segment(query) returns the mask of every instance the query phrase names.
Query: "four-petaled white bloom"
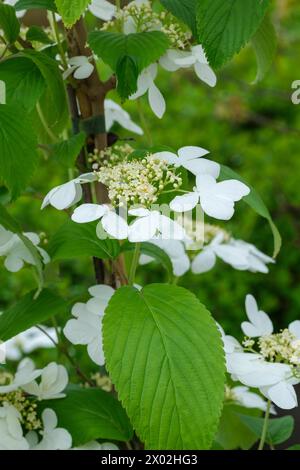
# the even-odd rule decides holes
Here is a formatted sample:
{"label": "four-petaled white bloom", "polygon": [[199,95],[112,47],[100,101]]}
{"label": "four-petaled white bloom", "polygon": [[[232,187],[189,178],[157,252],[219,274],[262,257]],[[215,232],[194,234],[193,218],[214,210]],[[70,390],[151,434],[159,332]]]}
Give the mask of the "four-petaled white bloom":
{"label": "four-petaled white bloom", "polygon": [[226,220],[231,219],[234,213],[234,203],[242,199],[242,198],[250,193],[250,189],[243,183],[233,179],[220,182],[217,182],[215,178],[208,174],[201,174],[196,176],[196,185],[194,191],[182,196],[176,196],[170,204],[170,208],[176,212],[186,212],[192,210],[199,202],[204,212],[208,215],[217,219]]}
{"label": "four-petaled white bloom", "polygon": [[101,205],[95,204],[83,204],[76,208],[72,215],[72,220],[77,223],[86,223],[98,220],[101,220],[101,225],[105,232],[114,238],[119,240],[126,239],[128,235],[128,226],[126,221],[120,216],[116,213],[114,209],[109,206],[105,204]]}
{"label": "four-petaled white bloom", "polygon": [[252,338],[269,335],[273,334],[273,326],[272,322],[267,314],[263,311],[259,310],[256,300],[252,295],[248,294],[245,301],[246,313],[249,321],[243,322],[241,325],[242,330],[246,336]]}
{"label": "four-petaled white bloom", "polygon": [[113,4],[106,0],[92,0],[92,2],[88,7],[88,8],[93,15],[105,21],[107,21],[111,20],[114,16],[116,12],[116,8]]}
{"label": "four-petaled white bloom", "polygon": [[215,74],[208,62],[204,51],[202,45],[196,45],[191,48],[191,51],[184,51],[169,49],[163,57],[159,60],[160,65],[165,69],[172,72],[177,70],[180,68],[188,68],[192,66],[194,67],[195,72],[199,79],[206,83],[208,85],[212,87],[216,86],[217,79]]}
{"label": "four-petaled white bloom", "polygon": [[176,169],[177,168],[182,167],[186,169],[195,175],[202,174],[208,174],[215,178],[219,178],[220,170],[221,168],[219,164],[210,160],[203,158],[202,157],[210,152],[200,147],[194,146],[186,146],[178,149],[178,156],[171,152],[165,151],[156,153],[155,157],[168,162],[170,165],[174,165]]}
{"label": "four-petaled white bloom", "polygon": [[67,450],[71,448],[72,444],[72,438],[70,434],[66,429],[57,427],[58,422],[56,414],[53,410],[47,408],[43,411],[42,415],[43,427],[43,431],[41,431],[42,439],[39,443],[38,440],[38,434],[33,431],[29,432],[26,436],[26,438],[31,450]]}
{"label": "four-petaled white bloom", "polygon": [[[178,240],[170,240],[151,239],[149,242],[163,250],[169,257],[171,261],[173,269],[173,274],[176,276],[183,276],[190,268],[190,261],[185,249],[183,242]],[[140,265],[145,265],[153,261],[153,258],[150,256],[142,254],[139,261]]]}
{"label": "four-petaled white bloom", "polygon": [[154,238],[155,237],[166,240],[182,240],[187,237],[184,228],[178,223],[156,210],[150,210],[142,208],[128,210],[130,215],[138,217],[129,227],[128,241],[133,242],[144,242]]}
{"label": "four-petaled white bloom", "polygon": [[124,128],[139,135],[143,135],[143,131],[142,128],[133,122],[128,112],[127,112],[119,105],[111,99],[106,99],[104,103],[105,109],[105,114],[106,130],[109,131],[115,122]]}
{"label": "four-petaled white bloom", "polygon": [[41,209],[44,209],[46,206],[51,205],[55,208],[59,210],[63,210],[68,208],[80,201],[82,197],[82,189],[81,185],[83,184],[92,182],[96,180],[94,173],[86,173],[62,185],[56,187],[51,190],[46,196],[42,204]]}
{"label": "four-petaled white bloom", "polygon": [[114,293],[114,289],[108,286],[102,285],[97,285],[89,288],[89,292],[92,297],[87,303],[76,303],[72,309],[72,314],[75,318],[68,321],[63,331],[68,340],[75,345],[87,345],[87,350],[90,357],[97,365],[104,365],[105,361],[102,343],[102,320],[106,306]]}
{"label": "four-petaled white bloom", "polygon": [[22,389],[26,392],[37,397],[39,400],[43,400],[56,399],[65,397],[65,393],[61,393],[66,387],[68,383],[68,374],[66,369],[63,365],[58,365],[54,362],[49,364],[41,371],[39,383],[35,380],[22,386]]}
{"label": "four-petaled white bloom", "polygon": [[27,441],[24,437],[22,428],[20,423],[21,419],[21,416],[18,410],[13,406],[5,402],[0,408],[0,450],[29,450],[29,445]]}
{"label": "four-petaled white bloom", "polygon": [[142,71],[138,78],[137,85],[137,90],[134,94],[130,96],[130,100],[134,100],[142,96],[148,92],[148,96],[149,104],[153,112],[158,118],[162,118],[166,110],[166,105],[165,100],[162,94],[155,84],[154,82],[156,78],[158,71],[158,67],[156,63],[154,63]]}
{"label": "four-petaled white bloom", "polygon": [[89,58],[85,56],[75,56],[73,57],[72,57],[68,60],[69,68],[65,70],[63,74],[63,78],[64,80],[68,78],[69,76],[73,74],[74,78],[81,80],[81,79],[85,79],[91,76],[94,70],[94,66],[90,62]]}

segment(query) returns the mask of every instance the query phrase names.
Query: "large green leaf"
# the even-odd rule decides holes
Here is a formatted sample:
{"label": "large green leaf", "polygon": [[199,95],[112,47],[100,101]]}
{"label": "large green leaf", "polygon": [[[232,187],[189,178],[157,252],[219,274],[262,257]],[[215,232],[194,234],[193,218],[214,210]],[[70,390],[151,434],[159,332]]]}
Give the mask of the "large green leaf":
{"label": "large green leaf", "polygon": [[224,392],[224,358],[222,342],[217,327],[210,314],[192,293],[180,287],[164,284],[152,284],[139,291],[131,287],[124,287],[116,291],[105,312],[103,326],[104,348],[107,367],[113,382],[137,433],[148,449],[209,449],[216,431],[221,412]]}
{"label": "large green leaf", "polygon": [[256,33],[252,39],[252,45],[254,49],[257,59],[257,75],[255,81],[255,83],[263,79],[266,74],[271,66],[274,58],[277,46],[277,37],[275,29],[273,24],[269,15],[266,15],[264,19]]}
{"label": "large green leaf", "polygon": [[65,300],[57,296],[47,289],[44,289],[41,293],[38,298],[35,299],[35,292],[31,292],[23,297],[13,306],[4,312],[0,317],[0,340],[6,341],[20,333],[36,325],[44,322],[53,316],[64,312],[68,306]]}
{"label": "large green leaf", "polygon": [[22,10],[39,9],[46,9],[53,12],[57,11],[56,7],[55,2],[54,0],[20,0],[15,4],[14,8],[18,11]]}
{"label": "large green leaf", "polygon": [[171,12],[174,16],[178,18],[186,24],[190,28],[194,35],[198,34],[197,33],[196,22],[196,4],[197,0],[160,0],[164,7]]}
{"label": "large green leaf", "polygon": [[86,139],[86,135],[82,132],[75,135],[66,140],[50,146],[51,155],[59,161],[63,165],[69,168],[73,167],[78,156],[81,150],[84,145]]}
{"label": "large green leaf", "polygon": [[18,196],[28,183],[32,175],[38,159],[37,148],[37,141],[29,118],[24,111],[23,107],[15,105],[0,105],[0,175],[1,176],[14,197]]}
{"label": "large green leaf", "polygon": [[254,211],[269,222],[272,232],[274,240],[274,252],[273,256],[276,257],[280,251],[282,242],[281,236],[273,220],[269,211],[258,192],[250,185],[238,174],[232,170],[228,166],[221,165],[221,172],[220,176],[221,180],[236,179],[246,184],[251,190],[249,195],[243,198],[243,201],[247,203]]}
{"label": "large green leaf", "polygon": [[219,67],[233,57],[248,42],[258,29],[270,4],[270,0],[198,0],[197,13],[198,39],[203,46],[210,64],[214,67]]}
{"label": "large green leaf", "polygon": [[[294,419],[291,415],[279,418],[274,418],[269,421],[268,426],[266,441],[268,444],[275,445],[281,444],[290,438],[293,432],[294,428]],[[261,436],[263,428],[264,422],[264,418],[257,418],[249,416],[243,415],[240,419],[247,425],[249,429],[256,434],[257,438]]]}
{"label": "large green leaf", "polygon": [[20,25],[13,7],[9,5],[5,5],[0,2],[0,28],[3,30],[5,39],[10,43],[14,43],[18,37],[20,32]]}
{"label": "large green leaf", "polygon": [[85,224],[79,224],[72,221],[68,220],[51,239],[49,244],[48,251],[50,255],[54,260],[61,259],[70,259],[76,257],[91,256],[103,259],[115,258],[119,254],[120,250],[119,244],[116,240],[110,239],[100,240],[96,235],[96,227],[97,223],[93,222]]}
{"label": "large green leaf", "polygon": [[45,89],[45,81],[40,71],[30,59],[16,55],[17,56],[12,56],[0,63],[0,77],[6,84],[6,99],[8,104],[22,104],[26,109],[30,110],[35,107],[35,106]]}
{"label": "large green leaf", "polygon": [[55,0],[58,12],[61,16],[64,23],[67,27],[73,26],[85,11],[87,7],[91,2],[91,0]]}
{"label": "large green leaf", "polygon": [[133,434],[132,427],[126,414],[120,403],[110,394],[99,389],[86,389],[73,386],[67,390],[67,397],[59,400],[51,400],[51,402],[43,402],[43,408],[49,407],[55,411],[58,417],[59,426],[65,428],[71,433],[73,441],[73,446],[82,445],[94,439],[102,439],[124,441],[130,440]]}

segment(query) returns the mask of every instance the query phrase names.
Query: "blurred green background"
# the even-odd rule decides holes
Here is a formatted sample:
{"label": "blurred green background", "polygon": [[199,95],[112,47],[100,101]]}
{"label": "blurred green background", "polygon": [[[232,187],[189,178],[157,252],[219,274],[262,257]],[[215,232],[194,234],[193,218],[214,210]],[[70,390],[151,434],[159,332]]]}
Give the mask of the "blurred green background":
{"label": "blurred green background", "polygon": [[[278,32],[278,51],[272,68],[263,81],[256,85],[252,85],[256,72],[256,58],[250,46],[244,49],[230,65],[218,72],[217,88],[211,89],[197,79],[192,70],[186,70],[173,73],[164,73],[161,69],[156,82],[167,100],[167,112],[162,120],[158,120],[152,113],[144,96],[142,103],[154,145],[166,145],[176,149],[185,145],[199,145],[210,150],[212,159],[230,166],[259,191],[269,209],[283,237],[283,247],[278,257],[276,265],[272,266],[268,275],[236,271],[220,261],[210,273],[197,276],[189,274],[178,283],[192,290],[231,334],[240,335],[240,324],[244,317],[244,300],[247,292],[255,295],[261,307],[270,314],[277,327],[284,327],[291,321],[300,317],[300,254],[299,250],[300,200],[300,142],[300,107],[291,103],[291,83],[300,78],[298,67],[300,52],[299,22],[300,16],[300,4],[295,0],[277,0],[273,16]],[[17,217],[25,231],[45,232],[48,239],[69,216],[52,208],[40,211],[41,200],[52,187],[69,179],[68,172],[55,161],[46,160],[41,157],[41,162],[26,193],[10,206],[11,213]],[[47,281],[58,289],[67,298],[86,298],[87,287],[94,283],[91,260],[77,259],[47,268]],[[267,222],[260,218],[243,203],[240,203],[234,217],[226,226],[233,236],[255,244],[259,249],[271,255],[273,250],[272,236]],[[18,274],[9,274],[1,264],[0,275],[1,295],[0,311],[12,303],[34,286],[30,269],[24,269]],[[139,268],[138,283],[165,281],[162,268],[152,263],[151,268]],[[147,146],[147,141],[117,127],[113,129],[121,138],[135,137],[137,147]],[[136,122],[140,123],[136,102],[126,102],[124,106]],[[57,273],[61,280],[61,285],[57,287]],[[116,99],[115,93],[111,93],[109,97]]]}

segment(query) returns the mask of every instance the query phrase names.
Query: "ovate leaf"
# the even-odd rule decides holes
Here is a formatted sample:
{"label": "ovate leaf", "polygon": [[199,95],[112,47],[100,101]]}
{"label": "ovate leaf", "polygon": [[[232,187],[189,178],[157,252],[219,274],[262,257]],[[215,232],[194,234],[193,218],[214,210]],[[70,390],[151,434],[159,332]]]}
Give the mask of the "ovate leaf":
{"label": "ovate leaf", "polygon": [[16,55],[8,58],[0,63],[0,76],[6,85],[6,99],[8,104],[16,104],[22,105],[29,111],[35,106],[45,89],[45,81],[40,71],[30,59]]}
{"label": "ovate leaf", "polygon": [[4,33],[4,36],[7,42],[11,44],[15,42],[19,35],[20,31],[20,25],[13,7],[9,5],[7,5],[0,3],[0,29],[2,29]]}
{"label": "ovate leaf", "polygon": [[85,256],[91,256],[103,259],[115,258],[120,253],[120,247],[117,240],[110,239],[100,240],[96,235],[96,227],[97,223],[79,224],[72,221],[68,220],[57,232],[50,241],[48,249],[49,254],[54,260],[61,259],[70,259]]}
{"label": "ovate leaf", "polygon": [[78,156],[81,150],[84,145],[86,139],[86,135],[82,132],[77,134],[62,142],[55,144],[51,145],[50,150],[53,157],[57,159],[60,163],[69,168],[73,167]]}
{"label": "ovate leaf", "polygon": [[1,176],[14,197],[18,196],[22,190],[26,187],[32,175],[38,159],[37,148],[37,141],[29,118],[22,107],[15,105],[0,105],[0,176]]}
{"label": "ovate leaf", "polygon": [[14,7],[17,11],[23,10],[38,9],[46,9],[53,12],[57,11],[56,7],[55,2],[54,0],[18,0]]}
{"label": "ovate leaf", "polygon": [[[293,432],[294,428],[294,419],[291,415],[279,418],[274,418],[269,421],[268,426],[266,441],[268,444],[275,445],[281,444],[290,438]],[[255,433],[258,438],[261,436],[263,428],[264,422],[264,418],[257,418],[249,416],[243,415],[241,418],[251,431]]]}
{"label": "ovate leaf", "polygon": [[224,391],[224,358],[222,342],[216,325],[209,313],[192,293],[182,288],[165,284],[152,284],[139,291],[131,287],[124,287],[116,291],[105,312],[103,328],[104,346],[107,367],[113,382],[137,433],[148,449],[170,449],[174,450],[209,449],[215,434],[222,407]]}
{"label": "ovate leaf", "polygon": [[203,0],[198,1],[197,12],[198,40],[203,46],[210,64],[214,67],[219,67],[232,58],[248,42],[258,29],[270,4],[270,0]]}
{"label": "ovate leaf", "polygon": [[264,19],[256,33],[252,39],[252,45],[254,49],[257,59],[257,75],[255,80],[255,84],[256,83],[263,79],[266,74],[271,66],[274,58],[277,46],[277,37],[275,29],[273,24],[269,15],[266,15]]}
{"label": "ovate leaf", "polygon": [[71,389],[67,389],[67,397],[59,400],[51,400],[51,402],[43,402],[43,408],[51,407],[57,414],[59,426],[65,428],[71,433],[73,441],[73,446],[82,445],[95,439],[126,441],[131,439],[133,432],[132,427],[126,414],[120,403],[111,394],[99,389],[86,389],[73,386]]}
{"label": "ovate leaf", "polygon": [[6,341],[20,333],[40,323],[44,322],[53,316],[64,312],[68,307],[66,301],[54,294],[49,289],[44,289],[36,300],[35,297],[35,293],[31,292],[22,298],[12,307],[5,311],[0,317],[0,341]]}
{"label": "ovate leaf", "polygon": [[64,23],[67,27],[72,27],[85,11],[87,7],[91,2],[91,0],[55,0],[58,12],[61,16]]}
{"label": "ovate leaf", "polygon": [[169,11],[176,17],[185,23],[191,30],[194,35],[198,34],[197,33],[196,22],[196,6],[197,0],[160,0],[164,7]]}
{"label": "ovate leaf", "polygon": [[269,211],[258,192],[250,185],[238,174],[232,170],[228,166],[221,165],[221,172],[220,176],[221,180],[234,179],[238,180],[242,182],[248,186],[251,190],[250,194],[243,198],[243,201],[247,203],[255,212],[268,221],[273,235],[274,243],[274,252],[273,256],[276,257],[280,251],[282,242],[281,236],[273,220]]}

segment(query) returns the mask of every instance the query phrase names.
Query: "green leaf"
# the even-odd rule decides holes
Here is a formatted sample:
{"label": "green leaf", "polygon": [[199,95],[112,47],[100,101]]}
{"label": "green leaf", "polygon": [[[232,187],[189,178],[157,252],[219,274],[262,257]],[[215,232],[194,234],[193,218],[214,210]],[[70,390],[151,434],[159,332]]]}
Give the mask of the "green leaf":
{"label": "green leaf", "polygon": [[68,168],[72,168],[73,167],[78,156],[82,148],[85,144],[86,136],[83,132],[81,132],[62,142],[57,143],[50,146],[51,156],[57,159],[62,164]]}
{"label": "green leaf", "polygon": [[[169,45],[169,41],[167,37],[164,33],[157,31],[129,34],[99,31],[94,31],[89,34],[88,39],[89,44],[93,51],[107,64],[115,71],[117,75],[118,87],[123,95],[128,94],[124,92],[127,87],[127,92],[137,89],[137,75],[145,68],[159,59],[167,49]],[[126,77],[122,77],[126,69]]]}
{"label": "green leaf", "polygon": [[57,11],[56,7],[55,2],[54,0],[20,0],[14,5],[15,10],[20,11],[20,10],[41,9],[46,9],[50,11],[56,12]]}
{"label": "green leaf", "polygon": [[264,19],[256,33],[252,39],[252,45],[254,49],[257,59],[257,65],[258,69],[256,78],[254,83],[261,81],[269,70],[271,66],[276,52],[277,46],[277,37],[275,29],[273,24],[269,15],[266,15]]}
{"label": "green leaf", "polygon": [[132,439],[133,431],[130,422],[124,410],[121,405],[111,394],[99,389],[88,389],[72,386],[67,392],[67,397],[62,399],[43,402],[43,408],[49,407],[55,411],[58,417],[59,426],[65,428],[71,433],[73,441],[73,446],[82,445],[94,439],[99,439],[125,441]]}
{"label": "green leaf", "polygon": [[0,104],[6,104],[6,85],[4,81],[2,80],[0,80]]}
{"label": "green leaf", "polygon": [[63,259],[67,259],[85,256],[91,256],[103,259],[112,259],[118,256],[120,250],[120,246],[117,240],[110,239],[100,240],[96,235],[96,228],[97,222],[93,222],[86,224],[79,224],[72,221],[68,220],[51,239],[49,244],[48,251],[50,255],[54,260]]}
{"label": "green leaf", "polygon": [[20,25],[18,20],[16,16],[15,9],[11,6],[0,3],[0,28],[3,30],[5,39],[11,44],[15,42],[19,35],[20,31]]}
{"label": "green leaf", "polygon": [[182,21],[191,29],[192,33],[196,36],[197,32],[196,21],[196,4],[197,0],[160,0],[163,6],[169,11],[176,17]]}
{"label": "green leaf", "polygon": [[58,12],[61,16],[64,23],[67,27],[72,27],[77,21],[85,11],[88,6],[91,2],[91,0],[55,0]]}
{"label": "green leaf", "polygon": [[45,81],[41,73],[34,63],[30,59],[16,55],[8,58],[0,63],[0,77],[6,84],[6,99],[8,104],[20,104],[29,111],[34,108],[43,93],[45,89]]}
{"label": "green leaf", "polygon": [[13,198],[17,197],[20,193],[27,185],[32,175],[38,160],[37,147],[37,141],[29,117],[24,111],[22,107],[15,105],[0,105],[0,175],[11,192]]}
{"label": "green leaf", "polygon": [[198,37],[199,41],[204,47],[210,65],[214,67],[219,67],[232,58],[248,42],[258,29],[265,15],[267,9],[270,4],[270,0],[198,0],[197,15]]}
{"label": "green leaf", "polygon": [[296,444],[286,449],[287,450],[292,450],[297,451],[295,450],[300,450],[300,444]]}
{"label": "green leaf", "polygon": [[117,90],[121,99],[125,99],[137,91],[137,81],[139,73],[137,65],[135,61],[131,56],[125,56],[120,58],[117,64],[116,70],[116,74],[118,78]]}
{"label": "green leaf", "polygon": [[26,39],[31,42],[37,41],[43,44],[53,44],[53,43],[52,39],[48,36],[42,28],[38,26],[31,26],[28,30],[26,34]]}
{"label": "green leaf", "polygon": [[270,213],[258,192],[250,185],[238,174],[225,165],[221,165],[221,170],[220,179],[223,180],[232,179],[236,179],[246,184],[251,190],[250,194],[242,199],[243,201],[249,205],[255,212],[268,221],[273,235],[274,243],[274,251],[273,256],[276,257],[280,251],[282,242],[281,236],[272,218]]}
{"label": "green leaf", "polygon": [[139,291],[131,287],[124,287],[117,290],[109,303],[104,316],[103,328],[104,348],[107,368],[121,400],[137,433],[148,449],[170,449],[174,450],[209,449],[215,434],[222,407],[224,391],[224,358],[222,342],[217,327],[210,314],[194,295],[185,289],[176,286],[164,284],[152,284]]}
{"label": "green leaf", "polygon": [[[281,444],[290,438],[293,432],[294,428],[294,419],[291,415],[279,418],[274,418],[269,421],[266,440],[267,444],[276,445]],[[243,415],[240,419],[247,425],[249,429],[255,433],[257,437],[260,437],[262,433],[264,422],[264,418],[257,418],[249,416]]]}
{"label": "green leaf", "polygon": [[6,341],[20,333],[40,323],[43,323],[51,317],[65,311],[68,306],[65,300],[57,296],[47,289],[44,289],[41,293],[38,298],[35,299],[35,292],[32,291],[23,297],[12,307],[5,311],[0,317],[0,338],[2,341]]}
{"label": "green leaf", "polygon": [[[173,269],[171,261],[168,255],[162,249],[155,245],[147,242],[143,242],[140,245],[141,254],[142,253],[150,257],[161,263],[168,273],[170,280],[173,276]],[[135,243],[125,242],[122,246],[122,252],[135,251]]]}

